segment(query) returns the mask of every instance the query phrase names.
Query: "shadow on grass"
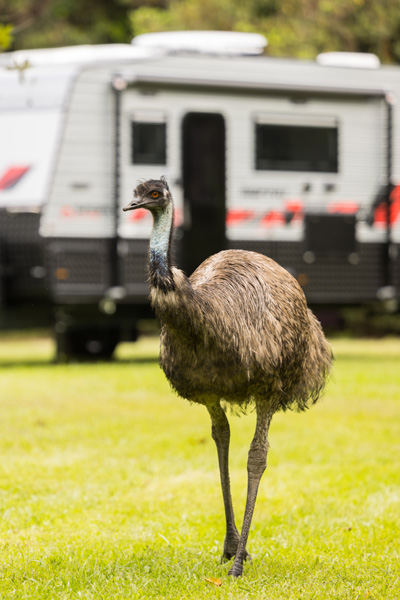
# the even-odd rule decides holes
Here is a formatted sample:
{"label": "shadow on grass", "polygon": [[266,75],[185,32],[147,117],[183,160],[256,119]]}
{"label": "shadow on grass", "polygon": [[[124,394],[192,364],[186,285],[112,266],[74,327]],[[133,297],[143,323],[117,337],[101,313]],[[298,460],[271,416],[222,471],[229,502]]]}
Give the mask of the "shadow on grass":
{"label": "shadow on grass", "polygon": [[115,359],[114,361],[110,361],[110,362],[114,362],[120,364],[155,364],[159,362],[159,358],[158,355],[154,356],[155,355],[150,355],[152,356],[134,357]]}
{"label": "shadow on grass", "polygon": [[100,360],[80,359],[64,361],[58,361],[54,358],[36,358],[34,357],[25,359],[0,359],[0,369],[5,368],[14,368],[19,367],[26,368],[35,367],[64,366],[91,365],[96,366],[100,365],[125,364],[137,365],[156,364],[158,363],[158,356],[152,356],[131,357],[106,360],[102,359]]}
{"label": "shadow on grass", "polygon": [[[21,367],[23,368],[36,367],[63,366],[68,365],[72,366],[83,365],[131,365],[144,365],[157,364],[159,361],[159,356],[155,354],[151,355],[120,357],[108,359],[80,358],[57,361],[56,356],[48,357],[24,357],[20,359],[16,357],[6,358],[0,358],[0,369],[5,368]],[[343,351],[339,351],[335,353],[336,360],[343,361],[348,363],[355,362],[353,363],[361,362],[371,364],[382,364],[388,361],[397,359],[396,353],[387,352],[370,354],[366,353],[354,353]]]}

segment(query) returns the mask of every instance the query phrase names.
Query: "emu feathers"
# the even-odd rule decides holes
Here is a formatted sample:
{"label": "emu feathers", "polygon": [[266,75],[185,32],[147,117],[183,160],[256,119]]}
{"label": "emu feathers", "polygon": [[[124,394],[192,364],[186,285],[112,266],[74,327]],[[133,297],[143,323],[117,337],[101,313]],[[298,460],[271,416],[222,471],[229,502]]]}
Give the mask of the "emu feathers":
{"label": "emu feathers", "polygon": [[207,404],[209,396],[220,398],[229,403],[245,404],[252,400],[265,401],[272,404],[276,410],[290,407],[305,408],[308,402],[315,402],[324,385],[331,359],[331,351],[322,334],[319,323],[307,307],[303,292],[295,279],[275,262],[260,254],[238,250],[222,251],[204,261],[188,280],[173,268],[174,292],[165,294],[154,287],[151,293],[152,303],[163,325],[161,337],[161,365],[167,377],[180,396],[190,400]]}

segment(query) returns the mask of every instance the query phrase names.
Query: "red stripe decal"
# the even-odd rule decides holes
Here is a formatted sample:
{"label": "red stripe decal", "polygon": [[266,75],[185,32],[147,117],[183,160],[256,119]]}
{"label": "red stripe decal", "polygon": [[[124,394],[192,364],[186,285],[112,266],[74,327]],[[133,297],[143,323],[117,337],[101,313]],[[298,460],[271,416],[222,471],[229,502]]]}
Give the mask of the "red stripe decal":
{"label": "red stripe decal", "polygon": [[355,214],[359,209],[359,204],[354,202],[349,201],[347,202],[339,202],[329,205],[327,210],[331,214],[335,213],[338,214]]}
{"label": "red stripe decal", "polygon": [[299,200],[288,200],[286,203],[286,211],[288,212],[297,213],[301,213],[303,210],[303,203]]}
{"label": "red stripe decal", "polygon": [[279,211],[271,211],[266,214],[266,215],[261,221],[261,226],[265,226],[268,227],[272,225],[283,224],[285,224],[285,218],[283,213]]}
{"label": "red stripe decal", "polygon": [[[394,224],[398,220],[400,216],[400,186],[396,186],[393,190],[391,194],[391,203],[390,220],[390,224]],[[378,205],[374,213],[374,224],[380,227],[386,226],[387,220],[387,207],[385,202]]]}
{"label": "red stripe decal", "polygon": [[181,226],[183,222],[183,211],[179,208],[175,208],[174,217],[174,226],[177,227]]}
{"label": "red stripe decal", "polygon": [[30,166],[14,166],[7,169],[7,170],[3,175],[0,180],[0,190],[4,190],[9,189],[16,185],[23,176],[30,168]]}
{"label": "red stripe decal", "polygon": [[254,215],[254,211],[250,210],[236,209],[228,209],[226,217],[226,223],[231,226],[238,224],[243,221],[251,219]]}
{"label": "red stripe decal", "polygon": [[131,212],[130,219],[128,220],[133,221],[137,221],[141,220],[147,216],[147,210],[143,208],[139,208]]}

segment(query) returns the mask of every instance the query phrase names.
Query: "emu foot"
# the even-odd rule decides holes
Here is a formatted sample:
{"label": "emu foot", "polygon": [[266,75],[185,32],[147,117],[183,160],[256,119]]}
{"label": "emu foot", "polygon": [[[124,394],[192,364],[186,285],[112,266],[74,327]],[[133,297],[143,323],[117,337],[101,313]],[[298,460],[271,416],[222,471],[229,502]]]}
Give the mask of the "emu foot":
{"label": "emu foot", "polygon": [[237,578],[241,576],[243,572],[243,564],[238,564],[235,562],[233,566],[231,568],[228,573],[228,575],[232,577]]}
{"label": "emu foot", "polygon": [[[237,539],[228,541],[225,540],[223,553],[221,559],[221,563],[226,562],[230,560],[236,556],[238,546],[239,542],[239,536]],[[252,559],[250,554],[245,550],[243,560],[249,561],[249,563],[252,563]]]}
{"label": "emu foot", "polygon": [[[227,535],[224,542],[224,550],[221,557],[221,563],[227,562],[236,556],[240,538],[239,534],[236,530],[236,536],[231,535],[231,536]],[[252,561],[250,554],[245,549],[243,557],[243,561],[248,560],[250,564]]]}
{"label": "emu foot", "polygon": [[243,562],[245,561],[249,561],[250,565],[252,563],[252,559],[250,554],[245,550],[241,559],[237,556],[236,555],[235,560],[232,566],[228,572],[228,575],[236,578],[242,575],[243,571]]}

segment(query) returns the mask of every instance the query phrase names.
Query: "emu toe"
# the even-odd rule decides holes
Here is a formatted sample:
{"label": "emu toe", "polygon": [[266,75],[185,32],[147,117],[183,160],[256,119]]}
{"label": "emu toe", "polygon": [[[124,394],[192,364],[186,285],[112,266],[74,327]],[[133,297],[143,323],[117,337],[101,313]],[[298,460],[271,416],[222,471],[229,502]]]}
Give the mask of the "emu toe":
{"label": "emu toe", "polygon": [[[230,552],[224,549],[224,551],[221,558],[221,563],[227,562],[236,556],[236,551],[232,552]],[[248,563],[252,564],[252,557],[246,550],[244,560],[250,562]]]}
{"label": "emu toe", "polygon": [[231,568],[228,573],[229,576],[237,578],[241,576],[243,572],[243,564],[239,564],[235,563],[234,564]]}
{"label": "emu toe", "polygon": [[[238,532],[235,536],[231,535],[227,535],[225,539],[224,544],[223,553],[221,557],[221,564],[230,560],[236,556],[240,538]],[[248,561],[252,564],[252,559],[250,554],[245,550],[244,555],[244,560]]]}
{"label": "emu toe", "polygon": [[245,550],[244,550],[240,557],[236,552],[234,563],[228,572],[228,575],[232,577],[236,577],[236,578],[242,575],[243,571],[243,565],[244,561],[249,561],[250,565],[252,563],[252,559],[250,554]]}

